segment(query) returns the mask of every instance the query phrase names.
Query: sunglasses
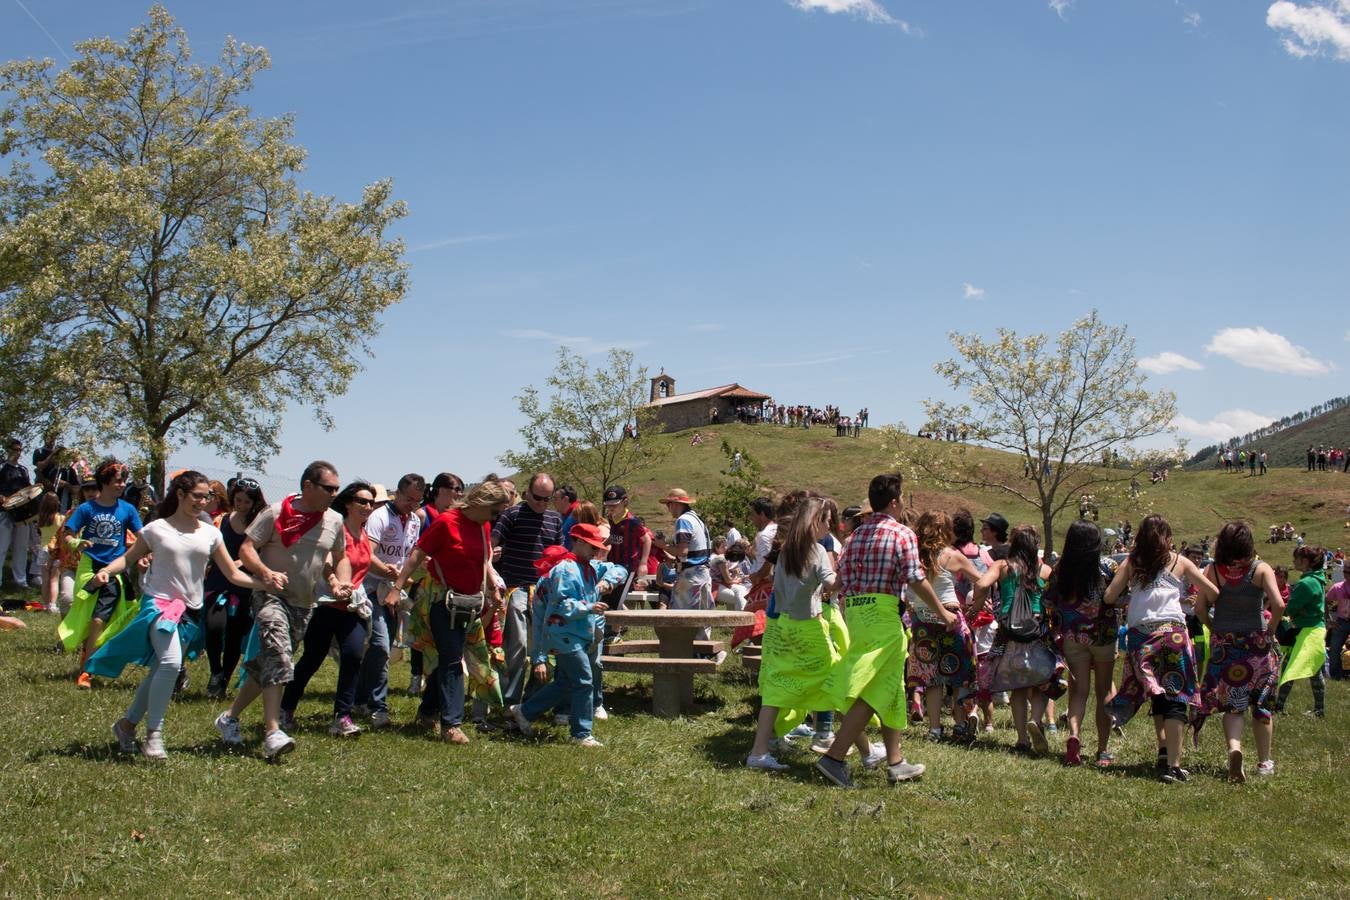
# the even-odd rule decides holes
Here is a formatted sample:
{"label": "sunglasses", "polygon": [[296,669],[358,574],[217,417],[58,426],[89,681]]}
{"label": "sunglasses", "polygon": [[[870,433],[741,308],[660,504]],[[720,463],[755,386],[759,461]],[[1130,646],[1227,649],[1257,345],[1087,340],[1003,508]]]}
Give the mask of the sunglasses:
{"label": "sunglasses", "polygon": [[529,494],[530,497],[537,502],[543,503],[544,502],[549,502],[552,498],[549,496],[543,496],[543,497],[536,495],[531,491]]}
{"label": "sunglasses", "polygon": [[340,491],[340,486],[335,484],[326,484],[315,482],[309,482],[323,490],[330,495],[335,495]]}
{"label": "sunglasses", "polygon": [[243,478],[236,480],[234,488],[249,491],[261,490],[261,486],[256,480],[249,478]]}
{"label": "sunglasses", "polygon": [[373,507],[375,501],[371,498],[354,497],[351,502],[357,505],[365,507]]}

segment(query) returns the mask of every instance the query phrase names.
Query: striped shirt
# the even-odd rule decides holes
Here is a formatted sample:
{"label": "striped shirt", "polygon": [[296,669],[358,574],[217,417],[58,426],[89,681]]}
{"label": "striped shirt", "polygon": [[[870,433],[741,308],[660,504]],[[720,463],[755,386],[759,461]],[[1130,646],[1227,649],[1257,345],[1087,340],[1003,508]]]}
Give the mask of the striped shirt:
{"label": "striped shirt", "polygon": [[877,593],[900,597],[906,584],[923,580],[927,575],[919,560],[917,540],[913,531],[885,513],[875,513],[852,533],[839,560],[838,568],[841,597]]}
{"label": "striped shirt", "polygon": [[542,513],[536,513],[523,501],[501,514],[492,530],[492,543],[502,547],[502,554],[495,567],[509,589],[533,584],[540,578],[533,565],[541,557],[545,547],[562,544],[562,518],[553,508],[548,508]]}

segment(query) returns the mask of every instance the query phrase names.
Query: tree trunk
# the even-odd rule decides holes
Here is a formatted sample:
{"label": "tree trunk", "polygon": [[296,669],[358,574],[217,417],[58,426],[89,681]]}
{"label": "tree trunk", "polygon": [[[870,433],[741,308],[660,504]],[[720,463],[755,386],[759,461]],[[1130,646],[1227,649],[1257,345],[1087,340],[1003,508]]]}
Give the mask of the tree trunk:
{"label": "tree trunk", "polygon": [[150,470],[150,479],[158,497],[162,500],[165,496],[166,468],[166,460],[163,453],[156,449],[151,451]]}
{"label": "tree trunk", "polygon": [[1051,506],[1047,503],[1042,510],[1042,527],[1041,544],[1043,553],[1047,556],[1051,553],[1054,548],[1054,515]]}

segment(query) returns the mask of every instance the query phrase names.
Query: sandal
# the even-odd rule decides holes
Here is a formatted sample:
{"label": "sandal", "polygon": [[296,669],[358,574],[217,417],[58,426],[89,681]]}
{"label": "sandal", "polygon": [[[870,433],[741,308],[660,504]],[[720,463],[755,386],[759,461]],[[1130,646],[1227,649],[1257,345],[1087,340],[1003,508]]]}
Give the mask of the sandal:
{"label": "sandal", "polygon": [[1115,761],[1115,755],[1109,751],[1103,750],[1098,753],[1096,759],[1096,765],[1100,768],[1109,768]]}

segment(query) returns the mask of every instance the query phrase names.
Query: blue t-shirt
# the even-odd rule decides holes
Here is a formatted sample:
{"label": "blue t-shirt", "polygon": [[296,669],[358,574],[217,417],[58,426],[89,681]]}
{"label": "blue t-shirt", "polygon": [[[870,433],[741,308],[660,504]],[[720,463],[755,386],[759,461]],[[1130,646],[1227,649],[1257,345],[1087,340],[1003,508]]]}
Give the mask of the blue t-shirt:
{"label": "blue t-shirt", "polygon": [[126,532],[129,528],[134,533],[139,534],[143,527],[142,521],[135,507],[120,498],[113,507],[104,506],[92,500],[84,502],[71,515],[64,525],[72,534],[91,543],[84,551],[99,566],[106,566],[126,553]]}

